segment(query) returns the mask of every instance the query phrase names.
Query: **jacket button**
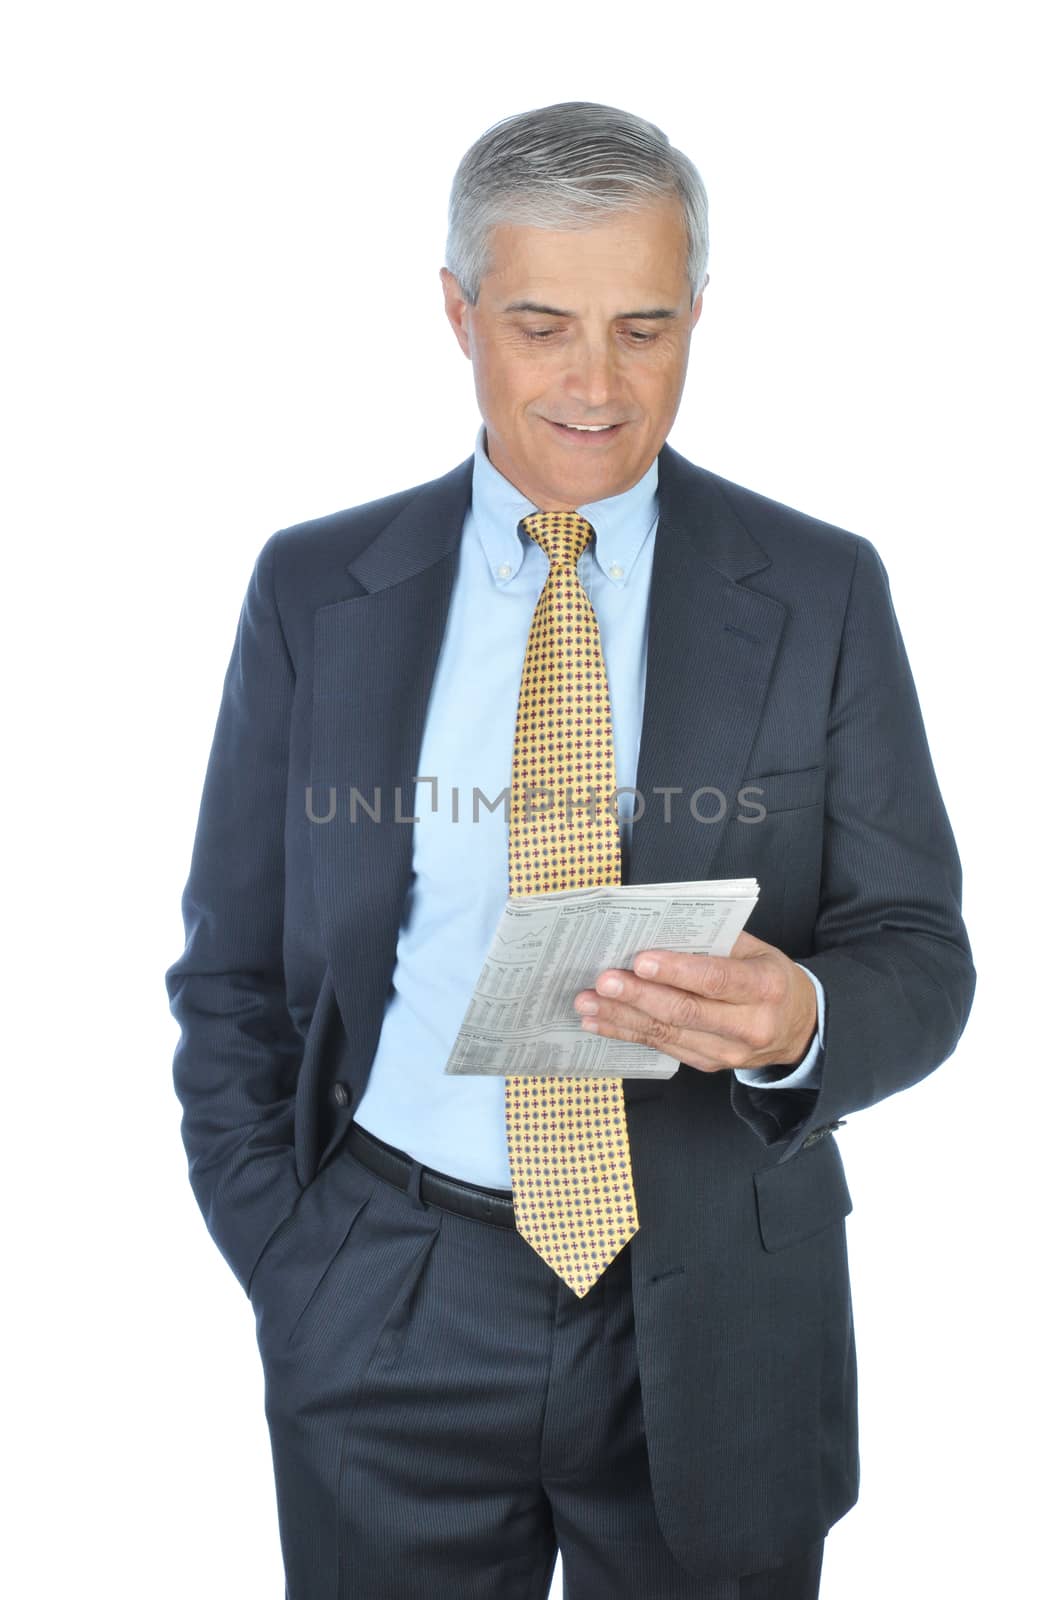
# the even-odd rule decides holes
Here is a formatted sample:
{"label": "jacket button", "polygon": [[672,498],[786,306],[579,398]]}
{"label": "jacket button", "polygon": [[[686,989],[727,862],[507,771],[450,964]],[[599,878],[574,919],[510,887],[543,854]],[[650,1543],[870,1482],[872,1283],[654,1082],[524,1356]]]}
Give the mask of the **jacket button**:
{"label": "jacket button", "polygon": [[333,1086],[332,1093],[332,1097],[335,1104],[339,1107],[345,1107],[349,1106],[351,1097],[348,1087],[342,1083],[337,1083]]}

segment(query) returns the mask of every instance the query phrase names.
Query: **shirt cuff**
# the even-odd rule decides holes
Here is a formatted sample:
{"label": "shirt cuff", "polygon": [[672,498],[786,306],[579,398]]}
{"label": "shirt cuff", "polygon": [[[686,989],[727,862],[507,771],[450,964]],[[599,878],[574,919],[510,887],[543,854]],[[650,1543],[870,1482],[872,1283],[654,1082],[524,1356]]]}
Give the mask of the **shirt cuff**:
{"label": "shirt cuff", "polygon": [[825,1012],[824,990],[818,976],[801,965],[801,970],[806,972],[815,987],[817,1004],[817,1030],[806,1056],[785,1077],[765,1078],[763,1074],[776,1070],[771,1068],[751,1069],[735,1069],[734,1076],[743,1083],[763,1089],[810,1087],[817,1085],[820,1075],[820,1060],[823,1043]]}

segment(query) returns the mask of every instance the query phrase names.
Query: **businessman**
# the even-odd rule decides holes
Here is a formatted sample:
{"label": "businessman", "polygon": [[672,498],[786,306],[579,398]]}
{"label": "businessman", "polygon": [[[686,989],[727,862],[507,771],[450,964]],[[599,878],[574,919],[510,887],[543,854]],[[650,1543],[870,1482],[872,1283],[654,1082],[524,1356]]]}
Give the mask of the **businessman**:
{"label": "businessman", "polygon": [[[181,1035],[173,1067],[192,1186],[209,1228],[257,1314],[288,1600],[528,1600],[546,1595],[560,1548],[569,1600],[807,1600],[818,1593],[825,1535],[858,1496],[856,1373],[844,1228],[851,1205],[835,1132],[848,1116],[923,1078],[954,1051],[971,1007],[975,975],[961,912],[961,873],[881,559],[868,541],[726,481],[668,446],[707,279],[706,196],[695,166],[650,122],[612,107],[573,101],[506,118],[469,148],[454,177],[442,284],[444,312],[471,371],[482,421],[471,456],[440,478],[272,535],[255,562],[223,691],[184,902],[186,947],[166,977]],[[748,876],[761,886],[753,915],[728,958],[673,954],[664,940],[570,997],[573,1035],[650,1044],[676,1063],[668,1078],[444,1072],[506,898],[580,886]],[[440,400],[417,386],[397,427],[423,431]]]}

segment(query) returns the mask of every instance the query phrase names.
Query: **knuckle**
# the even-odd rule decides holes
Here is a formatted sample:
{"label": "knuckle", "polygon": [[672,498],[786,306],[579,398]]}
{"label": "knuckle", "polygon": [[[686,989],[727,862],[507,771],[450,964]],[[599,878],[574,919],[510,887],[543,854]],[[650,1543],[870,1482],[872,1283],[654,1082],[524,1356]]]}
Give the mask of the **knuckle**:
{"label": "knuckle", "polygon": [[748,1031],[747,1041],[753,1050],[764,1050],[770,1046],[774,1037],[774,1023],[770,1014],[762,1013],[754,1019]]}
{"label": "knuckle", "polygon": [[674,1024],[680,1027],[689,1027],[695,1024],[699,1015],[699,1009],[696,998],[688,994],[681,994],[676,997],[671,1008],[671,1019]]}
{"label": "knuckle", "polygon": [[708,995],[717,995],[722,992],[726,985],[726,970],[720,963],[710,960],[707,966],[703,970],[702,989]]}
{"label": "knuckle", "polygon": [[649,1020],[646,1030],[646,1035],[649,1042],[653,1044],[662,1044],[670,1042],[672,1031],[669,1025],[659,1019],[654,1018]]}

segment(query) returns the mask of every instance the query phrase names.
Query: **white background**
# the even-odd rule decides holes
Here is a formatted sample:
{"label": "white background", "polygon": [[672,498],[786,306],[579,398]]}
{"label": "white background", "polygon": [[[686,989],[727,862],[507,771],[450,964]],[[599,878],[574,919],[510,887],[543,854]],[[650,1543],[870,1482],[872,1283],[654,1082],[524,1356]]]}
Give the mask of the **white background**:
{"label": "white background", "polygon": [[965,906],[981,982],[969,1028],[955,1056],[925,1083],[850,1120],[840,1137],[855,1205],[848,1227],[861,1374],[862,1500],[828,1538],[823,1600],[1046,1595],[1057,1580],[1058,1323],[1047,1291],[1058,1278],[1055,1166],[1059,1117],[1056,711],[1047,686],[1057,638],[1058,258],[1050,101],[1059,90],[1044,6],[919,3],[400,9],[388,23],[354,5],[147,4],[23,7],[2,48],[4,271],[4,648],[7,660],[6,1236],[6,1593],[235,1600],[283,1593],[253,1313],[205,1231],[188,1184],[169,1067],[176,1038],[162,976],[182,946],[179,903],[221,683],[253,558],[273,529],[435,477],[471,453],[477,423],[470,369],[443,317],[440,283],[449,181],[466,146],[504,115],[567,98],[599,99],[646,115],[698,164],[710,193],[710,282],[672,445],[701,465],[871,538],[886,563],[965,870]]}

